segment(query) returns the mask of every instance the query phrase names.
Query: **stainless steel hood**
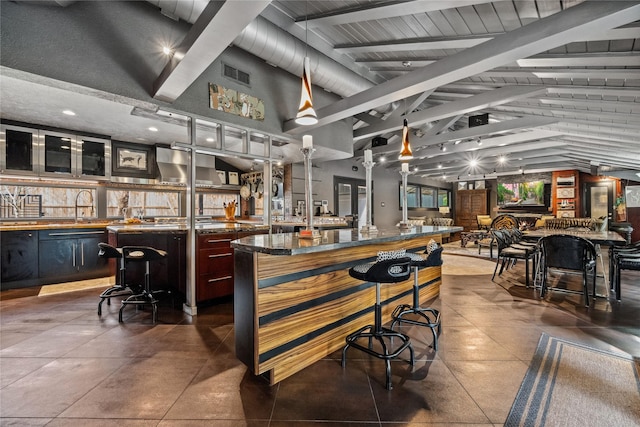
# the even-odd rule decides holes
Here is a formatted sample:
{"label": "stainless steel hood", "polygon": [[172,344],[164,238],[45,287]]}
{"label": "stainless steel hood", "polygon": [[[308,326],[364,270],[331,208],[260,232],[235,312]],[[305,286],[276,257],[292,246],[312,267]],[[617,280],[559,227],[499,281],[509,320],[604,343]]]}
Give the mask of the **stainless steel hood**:
{"label": "stainless steel hood", "polygon": [[[156,159],[160,174],[160,181],[166,183],[187,183],[188,161],[188,153],[184,151],[160,147],[156,147]],[[215,156],[200,154],[196,154],[196,185],[205,185],[220,186],[222,183],[215,167]]]}

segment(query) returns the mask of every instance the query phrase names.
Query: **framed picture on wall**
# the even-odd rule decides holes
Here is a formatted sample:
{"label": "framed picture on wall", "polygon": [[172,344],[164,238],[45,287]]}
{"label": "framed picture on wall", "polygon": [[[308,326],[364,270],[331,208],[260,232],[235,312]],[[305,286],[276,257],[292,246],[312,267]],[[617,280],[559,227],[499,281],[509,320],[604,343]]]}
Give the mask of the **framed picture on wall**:
{"label": "framed picture on wall", "polygon": [[475,184],[475,189],[485,189],[485,181],[483,180],[478,180],[480,181],[475,181],[474,186]]}
{"label": "framed picture on wall", "polygon": [[222,184],[226,184],[227,183],[226,178],[226,172],[224,171],[217,170],[217,173]]}
{"label": "framed picture on wall", "polygon": [[459,181],[458,184],[458,190],[466,190],[467,188],[467,182],[465,181]]}
{"label": "framed picture on wall", "polygon": [[156,173],[155,162],[155,150],[154,146],[130,143],[113,140],[112,145],[113,160],[112,163],[112,175],[117,176],[123,176],[143,178],[155,178]]}

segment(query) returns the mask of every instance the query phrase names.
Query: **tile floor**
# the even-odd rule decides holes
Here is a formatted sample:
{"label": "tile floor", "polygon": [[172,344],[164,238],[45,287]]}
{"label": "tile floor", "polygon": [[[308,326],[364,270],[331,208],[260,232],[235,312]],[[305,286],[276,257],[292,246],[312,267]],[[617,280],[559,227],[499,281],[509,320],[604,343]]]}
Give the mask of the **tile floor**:
{"label": "tile floor", "polygon": [[441,296],[431,303],[442,311],[442,330],[437,355],[431,348],[430,332],[413,327],[404,330],[411,336],[417,354],[414,369],[400,360],[392,364],[394,390],[384,389],[384,363],[351,349],[345,370],[340,365],[340,351],[272,387],[247,372],[246,367],[235,359],[232,300],[221,301],[207,307],[199,307],[199,315],[192,318],[166,304],[160,308],[158,324],[151,325],[149,311],[128,310],[124,324],[117,323],[117,305],[105,306],[102,317],[96,315],[98,288],[41,296],[23,296],[17,290],[0,293],[0,425],[41,426],[272,426],[354,427],[359,426],[502,426],[510,409],[542,332],[607,350],[640,356],[640,275],[633,271],[625,274],[623,303],[599,299],[589,309],[583,306],[580,296],[557,291],[541,302],[536,291],[522,287],[522,271],[516,268],[492,282],[489,275],[444,275]]}

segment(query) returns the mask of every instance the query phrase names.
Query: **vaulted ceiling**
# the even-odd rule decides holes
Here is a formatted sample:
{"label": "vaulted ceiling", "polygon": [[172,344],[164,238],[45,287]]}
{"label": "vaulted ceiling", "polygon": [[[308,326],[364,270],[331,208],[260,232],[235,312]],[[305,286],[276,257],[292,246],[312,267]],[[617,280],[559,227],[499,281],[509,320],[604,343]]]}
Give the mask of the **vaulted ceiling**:
{"label": "vaulted ceiling", "polygon": [[[575,169],[640,180],[640,80],[640,1],[529,0],[440,0],[374,1],[356,0],[306,1],[269,0],[212,2],[151,0],[167,14],[194,24],[177,51],[180,60],[173,60],[157,78],[154,97],[167,102],[177,98],[230,43],[296,75],[300,75],[304,55],[311,57],[311,79],[314,86],[338,94],[342,100],[316,109],[321,127],[353,116],[353,141],[356,157],[372,145],[372,138],[383,137],[388,143],[373,148],[375,162],[385,159],[385,167],[398,168],[397,156],[403,119],[408,120],[414,157],[410,164],[423,176],[453,181],[469,177]],[[298,139],[306,129],[287,119],[283,124],[283,131]],[[469,117],[488,113],[488,123],[469,128]]]}

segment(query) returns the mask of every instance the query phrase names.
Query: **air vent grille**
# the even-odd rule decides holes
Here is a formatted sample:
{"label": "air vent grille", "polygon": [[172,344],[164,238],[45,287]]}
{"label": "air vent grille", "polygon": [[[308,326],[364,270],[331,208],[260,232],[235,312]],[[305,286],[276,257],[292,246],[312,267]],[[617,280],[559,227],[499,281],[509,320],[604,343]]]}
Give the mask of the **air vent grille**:
{"label": "air vent grille", "polygon": [[250,74],[243,71],[237,69],[227,64],[223,64],[223,72],[224,76],[230,78],[246,85],[250,85]]}

